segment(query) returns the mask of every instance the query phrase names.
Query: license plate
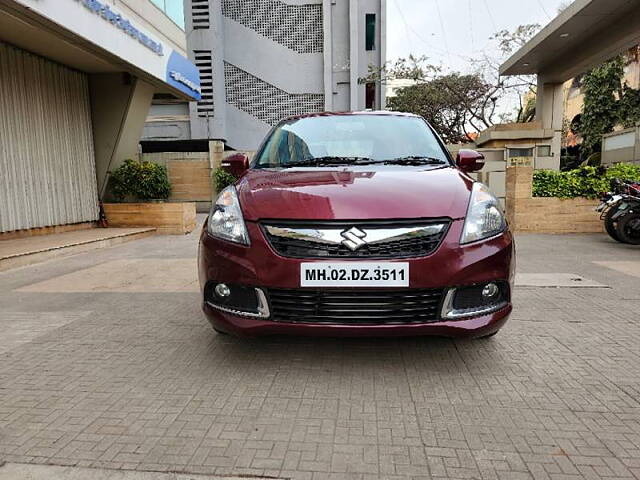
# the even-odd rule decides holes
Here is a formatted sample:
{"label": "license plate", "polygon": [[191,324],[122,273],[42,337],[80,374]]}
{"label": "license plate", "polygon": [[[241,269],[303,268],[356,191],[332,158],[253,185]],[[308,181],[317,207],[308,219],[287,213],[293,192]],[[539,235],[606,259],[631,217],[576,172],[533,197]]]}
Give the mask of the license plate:
{"label": "license plate", "polygon": [[326,262],[301,263],[301,278],[300,283],[302,287],[409,287],[409,263],[405,262],[383,263]]}

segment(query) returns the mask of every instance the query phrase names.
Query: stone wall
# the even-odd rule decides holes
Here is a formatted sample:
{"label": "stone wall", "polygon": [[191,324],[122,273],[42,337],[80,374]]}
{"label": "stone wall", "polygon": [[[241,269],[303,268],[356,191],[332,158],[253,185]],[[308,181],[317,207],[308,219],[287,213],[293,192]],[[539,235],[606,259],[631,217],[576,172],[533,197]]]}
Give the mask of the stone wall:
{"label": "stone wall", "polygon": [[567,199],[540,197],[532,197],[533,167],[508,167],[506,175],[506,212],[511,228],[514,232],[543,233],[598,233],[604,231],[603,223],[600,219],[600,214],[593,209],[600,203],[595,199],[577,198]]}

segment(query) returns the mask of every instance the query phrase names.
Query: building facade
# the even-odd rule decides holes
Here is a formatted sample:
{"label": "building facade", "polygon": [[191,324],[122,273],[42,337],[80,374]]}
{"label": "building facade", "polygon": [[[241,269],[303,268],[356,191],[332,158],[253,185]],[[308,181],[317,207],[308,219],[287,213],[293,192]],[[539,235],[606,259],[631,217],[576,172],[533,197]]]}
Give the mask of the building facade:
{"label": "building facade", "polygon": [[385,91],[378,83],[363,83],[358,80],[367,76],[370,67],[379,68],[385,62],[386,30],[386,0],[185,0],[185,21],[190,59],[198,66],[202,80],[202,99],[187,106],[169,102],[156,101],[146,127],[144,140],[148,142],[224,140],[229,148],[253,151],[270,128],[283,118],[299,114],[322,111],[341,111],[385,108]]}
{"label": "building facade", "polygon": [[[559,168],[565,119],[574,120],[576,111],[565,111],[565,82],[573,79],[619,54],[623,54],[640,43],[640,3],[636,1],[622,0],[575,0],[542,30],[507,60],[500,68],[501,75],[537,75],[536,118],[544,130],[552,132],[551,147],[552,168]],[[573,102],[574,106],[580,103],[579,97]],[[579,95],[579,91],[574,89],[573,94]]]}
{"label": "building facade", "polygon": [[138,154],[140,138],[153,97],[158,95],[184,102],[200,99],[199,71],[186,56],[186,39],[183,31],[149,0],[3,0],[0,4],[0,154],[0,233],[97,221],[99,214],[99,202],[107,190],[109,173],[123,161]]}

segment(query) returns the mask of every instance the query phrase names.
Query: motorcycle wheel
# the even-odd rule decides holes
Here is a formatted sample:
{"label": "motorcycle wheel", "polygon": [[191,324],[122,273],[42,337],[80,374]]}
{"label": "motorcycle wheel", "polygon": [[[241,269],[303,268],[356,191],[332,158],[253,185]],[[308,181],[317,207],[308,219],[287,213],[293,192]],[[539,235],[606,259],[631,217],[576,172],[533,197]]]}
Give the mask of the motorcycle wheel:
{"label": "motorcycle wheel", "polygon": [[617,208],[611,208],[606,214],[604,218],[604,224],[606,231],[611,238],[619,242],[622,241],[617,231],[616,224],[612,219],[613,215],[617,212]]}
{"label": "motorcycle wheel", "polygon": [[623,216],[617,223],[617,233],[621,240],[626,243],[636,245],[640,245],[640,213],[633,213]]}

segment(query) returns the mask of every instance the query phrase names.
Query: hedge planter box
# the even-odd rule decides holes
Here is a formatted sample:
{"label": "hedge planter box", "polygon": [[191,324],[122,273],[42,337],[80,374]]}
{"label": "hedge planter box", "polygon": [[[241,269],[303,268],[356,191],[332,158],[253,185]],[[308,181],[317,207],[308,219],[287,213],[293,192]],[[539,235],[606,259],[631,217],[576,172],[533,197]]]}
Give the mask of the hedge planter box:
{"label": "hedge planter box", "polygon": [[581,198],[564,199],[545,197],[536,197],[527,199],[519,199],[515,207],[511,211],[510,219],[512,226],[516,232],[559,234],[570,233],[600,233],[604,231],[603,223],[600,219],[600,214],[594,211],[600,202],[591,199]]}
{"label": "hedge planter box", "polygon": [[513,232],[560,234],[569,233],[600,233],[604,231],[603,223],[600,219],[600,214],[594,210],[600,204],[598,200],[582,198],[576,198],[564,199],[552,197],[532,197],[532,179],[533,169],[529,167],[508,167],[506,177],[506,212]]}
{"label": "hedge planter box", "polygon": [[155,227],[160,234],[186,234],[192,232],[196,225],[196,208],[195,203],[109,203],[103,205],[109,227]]}

